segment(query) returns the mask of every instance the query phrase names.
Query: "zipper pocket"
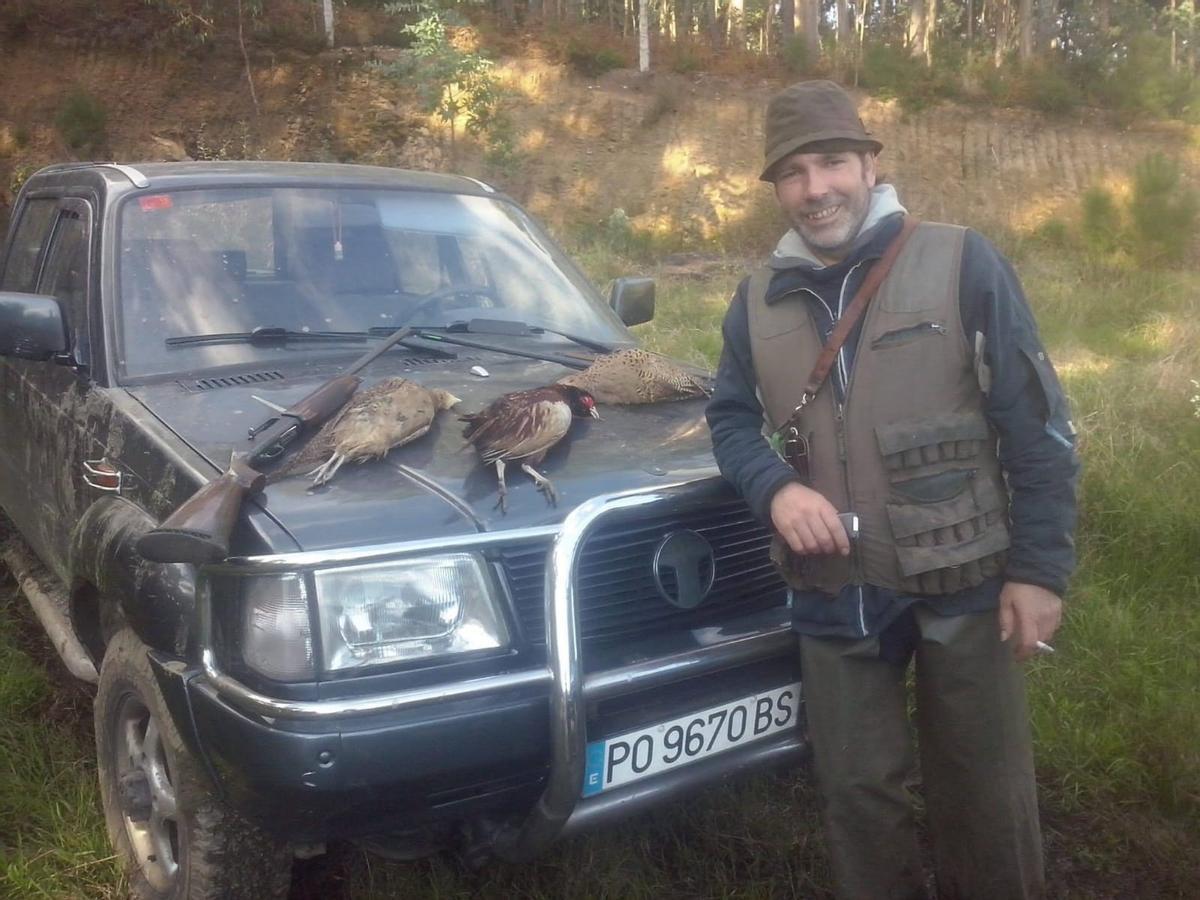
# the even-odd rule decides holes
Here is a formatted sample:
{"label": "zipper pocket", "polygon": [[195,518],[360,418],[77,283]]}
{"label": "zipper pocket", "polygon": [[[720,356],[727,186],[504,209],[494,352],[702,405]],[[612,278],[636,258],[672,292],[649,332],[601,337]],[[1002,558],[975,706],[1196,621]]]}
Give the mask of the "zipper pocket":
{"label": "zipper pocket", "polygon": [[934,334],[947,335],[947,329],[942,322],[929,321],[887,332],[874,339],[871,344],[871,349],[878,349],[899,346],[910,343],[923,337]]}

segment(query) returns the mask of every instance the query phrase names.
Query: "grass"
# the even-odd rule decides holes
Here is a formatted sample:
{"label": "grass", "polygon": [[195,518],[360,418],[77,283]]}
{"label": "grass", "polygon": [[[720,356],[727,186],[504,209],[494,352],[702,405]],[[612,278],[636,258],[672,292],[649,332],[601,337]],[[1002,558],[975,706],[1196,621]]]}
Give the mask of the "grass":
{"label": "grass", "polygon": [[[91,713],[88,693],[72,683],[54,658],[48,645],[33,634],[37,626],[6,574],[0,577],[0,898],[123,898],[124,884],[106,837],[100,807],[90,729]],[[32,645],[47,655],[35,660],[26,650]]]}
{"label": "grass", "polygon": [[[1015,258],[1074,409],[1085,467],[1081,488],[1080,569],[1071,593],[1056,656],[1030,664],[1030,689],[1041,781],[1050,883],[1054,897],[1189,897],[1200,880],[1200,613],[1200,422],[1191,399],[1200,375],[1200,272],[1144,271],[1010,236],[1002,242]],[[722,788],[601,832],[568,841],[529,866],[498,865],[473,875],[440,858],[405,864],[386,862],[343,846],[300,866],[293,898],[559,898],[828,897],[830,887],[811,786],[802,772]],[[98,810],[86,702],[78,693],[57,701],[58,670],[4,586],[0,599],[0,897],[122,897],[122,883],[108,852]],[[720,321],[741,270],[736,264],[700,257],[689,276],[668,275],[645,249],[623,244],[624,256],[593,239],[572,248],[599,285],[620,274],[660,274],[657,319],[636,329],[648,348],[712,365],[720,352]]]}

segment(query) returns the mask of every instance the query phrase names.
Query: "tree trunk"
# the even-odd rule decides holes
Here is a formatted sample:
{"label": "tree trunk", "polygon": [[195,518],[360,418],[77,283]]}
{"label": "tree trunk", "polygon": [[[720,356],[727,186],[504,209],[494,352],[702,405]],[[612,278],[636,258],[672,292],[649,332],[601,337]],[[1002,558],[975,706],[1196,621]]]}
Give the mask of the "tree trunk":
{"label": "tree trunk", "polygon": [[645,73],[649,71],[650,61],[650,29],[649,0],[639,0],[638,9],[639,64],[639,71]]}
{"label": "tree trunk", "polygon": [[1171,27],[1170,32],[1169,63],[1171,70],[1174,71],[1178,68],[1177,57],[1177,33],[1175,16],[1177,4],[1177,0],[1170,0]]}
{"label": "tree trunk", "polygon": [[1047,51],[1057,51],[1061,45],[1058,32],[1059,0],[1039,0],[1034,16],[1035,26],[1034,46],[1035,54]]}
{"label": "tree trunk", "polygon": [[820,0],[795,0],[796,28],[802,35],[808,56],[809,65],[815,65],[820,55],[820,37],[819,32]]}
{"label": "tree trunk", "polygon": [[1009,49],[1009,26],[1010,22],[1009,15],[1009,8],[998,3],[995,6],[995,20],[996,26],[995,31],[994,64],[997,68],[1002,65]]}
{"label": "tree trunk", "polygon": [[729,0],[728,7],[729,28],[732,33],[733,45],[743,50],[746,46],[746,38],[744,14],[744,0]]}
{"label": "tree trunk", "polygon": [[907,42],[910,54],[914,57],[925,58],[927,53],[926,47],[927,31],[926,23],[928,17],[927,0],[911,0],[909,12],[909,18],[907,30]]}
{"label": "tree trunk", "polygon": [[1188,64],[1189,70],[1193,77],[1197,74],[1197,59],[1196,48],[1197,36],[1196,25],[1197,21],[1196,10],[1196,0],[1190,0],[1189,7],[1191,14],[1189,26],[1188,57]]}
{"label": "tree trunk", "polygon": [[1020,35],[1019,58],[1022,65],[1027,66],[1032,62],[1034,49],[1033,34],[1034,17],[1032,0],[1020,0],[1019,14],[1020,18]]}
{"label": "tree trunk", "polygon": [[796,19],[795,0],[780,0],[779,12],[780,20],[780,26],[782,39],[781,43],[786,44],[790,38],[794,36],[796,29]]}
{"label": "tree trunk", "polygon": [[924,56],[927,66],[932,66],[936,27],[939,8],[939,0],[926,0],[927,7],[924,25],[925,33],[923,42],[924,48]]}
{"label": "tree trunk", "polygon": [[326,42],[327,46],[331,48],[334,46],[334,21],[333,0],[323,0],[323,11]]}
{"label": "tree trunk", "polygon": [[715,48],[722,46],[723,42],[721,12],[721,0],[707,0],[706,5],[706,14],[708,17],[708,26],[711,44]]}
{"label": "tree trunk", "polygon": [[973,44],[974,38],[974,20],[975,16],[974,7],[974,0],[966,0],[965,9],[965,36],[967,47],[969,52]]}
{"label": "tree trunk", "polygon": [[851,32],[850,25],[848,5],[848,0],[836,0],[837,29],[836,34],[836,40],[839,51],[844,52],[850,43]]}
{"label": "tree trunk", "polygon": [[677,0],[676,11],[676,15],[678,32],[688,38],[692,35],[694,20],[692,0]]}
{"label": "tree trunk", "polygon": [[515,22],[515,4],[514,0],[500,0],[500,15],[502,22],[506,25],[511,27]]}

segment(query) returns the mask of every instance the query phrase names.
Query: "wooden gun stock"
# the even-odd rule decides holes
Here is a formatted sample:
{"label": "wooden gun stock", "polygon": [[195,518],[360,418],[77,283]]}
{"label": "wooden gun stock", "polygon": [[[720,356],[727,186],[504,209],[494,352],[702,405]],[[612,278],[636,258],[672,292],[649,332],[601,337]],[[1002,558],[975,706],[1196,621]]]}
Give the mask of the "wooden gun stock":
{"label": "wooden gun stock", "polygon": [[250,467],[242,458],[234,456],[228,471],[202,487],[169,516],[159,527],[141,536],[136,543],[136,549],[145,558],[153,562],[202,564],[220,561],[228,555],[229,538],[245,497],[261,491],[266,482],[266,476]]}

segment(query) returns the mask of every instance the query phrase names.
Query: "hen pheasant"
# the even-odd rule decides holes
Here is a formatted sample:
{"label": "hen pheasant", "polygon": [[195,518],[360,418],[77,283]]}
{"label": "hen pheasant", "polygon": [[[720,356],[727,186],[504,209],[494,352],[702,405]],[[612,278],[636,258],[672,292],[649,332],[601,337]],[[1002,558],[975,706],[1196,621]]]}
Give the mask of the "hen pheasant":
{"label": "hen pheasant", "polygon": [[640,349],[626,349],[598,357],[587,369],[560,379],[558,383],[579,387],[591,393],[598,402],[624,405],[643,404],[710,395],[709,387],[666,357]]}
{"label": "hen pheasant", "polygon": [[589,392],[574,386],[557,384],[531,390],[513,392],[502,396],[478,413],[459,416],[467,424],[463,434],[466,441],[475,447],[485,464],[494,465],[497,473],[499,497],[497,504],[502,512],[506,511],[505,464],[511,461],[520,461],[520,467],[533,479],[551,506],[557,502],[557,493],[551,481],[534,468],[567,433],[575,416],[599,418],[594,399]]}
{"label": "hen pheasant", "polygon": [[314,486],[321,486],[329,482],[347,461],[359,463],[386,455],[391,449],[407,444],[428,432],[438,411],[452,408],[460,399],[443,390],[427,388],[415,382],[394,376],[355,394],[342,410],[321,429],[313,438],[287,465],[281,476],[303,471],[312,477]]}

